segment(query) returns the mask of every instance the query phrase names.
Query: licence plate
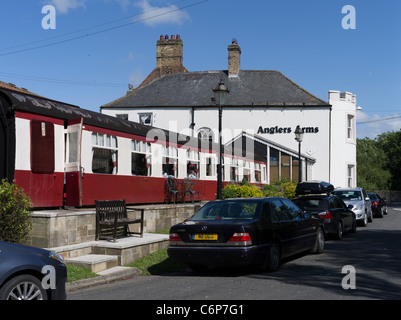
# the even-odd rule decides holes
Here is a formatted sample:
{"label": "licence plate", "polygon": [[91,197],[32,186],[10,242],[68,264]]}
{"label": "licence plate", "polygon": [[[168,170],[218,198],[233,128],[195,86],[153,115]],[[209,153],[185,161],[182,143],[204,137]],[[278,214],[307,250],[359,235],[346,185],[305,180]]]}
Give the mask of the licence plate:
{"label": "licence plate", "polygon": [[193,236],[193,240],[218,240],[218,235],[216,234],[194,234]]}

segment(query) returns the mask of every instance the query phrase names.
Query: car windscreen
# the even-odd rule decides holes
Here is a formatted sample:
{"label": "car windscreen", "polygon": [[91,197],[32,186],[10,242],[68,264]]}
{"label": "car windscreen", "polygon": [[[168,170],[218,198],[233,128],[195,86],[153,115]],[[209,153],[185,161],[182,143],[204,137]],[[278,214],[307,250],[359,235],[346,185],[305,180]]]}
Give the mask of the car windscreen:
{"label": "car windscreen", "polygon": [[323,211],[328,210],[328,201],[324,199],[315,199],[301,198],[299,199],[294,199],[292,200],[296,205],[304,210],[319,211]]}
{"label": "car windscreen", "polygon": [[343,200],[344,201],[358,201],[362,200],[362,195],[360,191],[353,191],[347,190],[345,191],[334,191],[333,194],[337,196]]}
{"label": "car windscreen", "polygon": [[235,201],[228,201],[222,201],[210,202],[205,205],[193,216],[188,220],[195,221],[227,221],[240,220],[249,221],[255,219],[259,216],[260,206],[260,201],[253,200]]}

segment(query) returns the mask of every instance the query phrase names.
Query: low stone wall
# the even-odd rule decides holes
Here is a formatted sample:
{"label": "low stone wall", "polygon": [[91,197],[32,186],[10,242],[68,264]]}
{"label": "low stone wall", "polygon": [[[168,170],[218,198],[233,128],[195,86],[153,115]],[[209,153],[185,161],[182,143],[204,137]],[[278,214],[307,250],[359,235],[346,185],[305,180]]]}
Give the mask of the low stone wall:
{"label": "low stone wall", "polygon": [[[56,210],[34,211],[31,216],[32,220],[32,230],[26,244],[37,247],[46,248],[51,248],[87,242],[95,240],[96,228],[96,214],[95,209],[77,209],[75,210]],[[158,205],[151,205],[135,206],[135,208],[144,208],[144,232],[156,232],[170,227],[186,219],[191,216],[198,210],[201,204]],[[129,227],[134,231],[140,225],[133,225]],[[136,213],[130,213],[131,216]]]}

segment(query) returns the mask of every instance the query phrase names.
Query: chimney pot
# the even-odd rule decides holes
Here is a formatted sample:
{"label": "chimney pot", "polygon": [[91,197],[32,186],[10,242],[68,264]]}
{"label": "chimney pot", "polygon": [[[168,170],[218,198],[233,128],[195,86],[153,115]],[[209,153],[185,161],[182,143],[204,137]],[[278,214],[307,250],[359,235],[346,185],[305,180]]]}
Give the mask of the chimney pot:
{"label": "chimney pot", "polygon": [[168,40],[169,38],[169,36],[167,35],[165,35],[165,40]]}
{"label": "chimney pot", "polygon": [[160,35],[160,40],[163,40],[164,38],[164,36],[162,35]]}
{"label": "chimney pot", "polygon": [[175,38],[175,36],[173,35],[171,35],[171,40],[174,40]]}
{"label": "chimney pot", "polygon": [[178,39],[180,39],[180,35],[179,34],[175,37]]}

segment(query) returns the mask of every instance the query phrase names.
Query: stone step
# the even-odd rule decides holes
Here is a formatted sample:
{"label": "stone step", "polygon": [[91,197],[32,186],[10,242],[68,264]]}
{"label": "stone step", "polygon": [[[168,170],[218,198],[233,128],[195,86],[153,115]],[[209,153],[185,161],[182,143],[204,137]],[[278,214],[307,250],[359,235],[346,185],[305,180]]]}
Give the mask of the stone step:
{"label": "stone step", "polygon": [[85,268],[90,270],[91,272],[98,273],[118,266],[118,256],[114,255],[90,254],[81,256],[69,258],[66,259],[66,263],[69,264]]}

